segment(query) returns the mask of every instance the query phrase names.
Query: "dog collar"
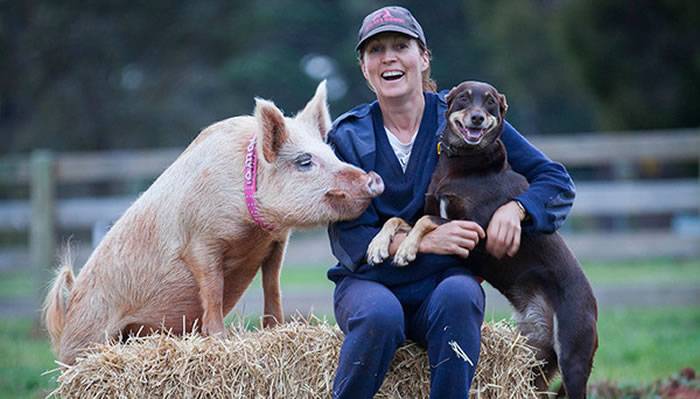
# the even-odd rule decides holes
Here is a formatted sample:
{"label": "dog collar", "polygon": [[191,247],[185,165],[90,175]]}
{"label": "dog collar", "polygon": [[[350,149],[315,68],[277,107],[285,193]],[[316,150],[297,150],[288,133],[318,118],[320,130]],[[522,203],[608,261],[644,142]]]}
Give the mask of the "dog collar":
{"label": "dog collar", "polygon": [[439,157],[443,152],[449,157],[461,155],[456,151],[455,151],[447,144],[442,141],[442,137],[441,135],[440,139],[437,144],[437,153]]}
{"label": "dog collar", "polygon": [[256,136],[254,133],[247,147],[244,165],[244,192],[246,205],[250,215],[255,223],[260,227],[266,230],[270,231],[274,230],[274,226],[264,221],[263,217],[260,213],[255,196],[256,191],[257,169],[257,158],[255,150],[256,146]]}

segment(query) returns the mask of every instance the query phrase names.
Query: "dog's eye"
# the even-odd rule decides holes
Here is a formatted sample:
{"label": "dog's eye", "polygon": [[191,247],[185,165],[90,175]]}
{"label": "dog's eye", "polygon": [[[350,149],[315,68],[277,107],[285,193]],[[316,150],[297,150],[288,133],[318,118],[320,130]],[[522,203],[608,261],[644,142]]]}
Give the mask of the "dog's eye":
{"label": "dog's eye", "polygon": [[310,170],[313,166],[314,164],[312,160],[312,156],[309,153],[305,153],[300,155],[294,160],[294,162],[298,170],[302,171],[306,171]]}
{"label": "dog's eye", "polygon": [[487,102],[486,100],[486,105],[489,106],[494,106],[496,104],[493,98],[492,97],[488,97]]}

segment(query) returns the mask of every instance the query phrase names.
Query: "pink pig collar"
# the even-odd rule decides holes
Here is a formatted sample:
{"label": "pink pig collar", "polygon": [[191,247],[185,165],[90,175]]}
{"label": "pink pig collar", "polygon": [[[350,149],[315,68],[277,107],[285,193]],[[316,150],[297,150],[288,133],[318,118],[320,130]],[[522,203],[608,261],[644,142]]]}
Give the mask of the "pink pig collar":
{"label": "pink pig collar", "polygon": [[260,227],[268,231],[274,230],[274,226],[266,222],[261,215],[255,198],[257,175],[257,158],[255,150],[256,146],[256,136],[254,133],[247,147],[244,163],[244,169],[243,173],[244,177],[244,192],[246,205],[250,215],[255,223]]}

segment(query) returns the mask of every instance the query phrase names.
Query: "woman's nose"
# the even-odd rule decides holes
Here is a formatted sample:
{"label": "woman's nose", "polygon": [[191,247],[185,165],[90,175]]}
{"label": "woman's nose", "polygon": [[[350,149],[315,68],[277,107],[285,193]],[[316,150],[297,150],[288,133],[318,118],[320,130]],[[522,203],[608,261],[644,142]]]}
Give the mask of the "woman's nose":
{"label": "woman's nose", "polygon": [[395,61],[397,58],[395,52],[392,50],[389,50],[385,51],[382,58],[382,62],[387,63],[389,63]]}

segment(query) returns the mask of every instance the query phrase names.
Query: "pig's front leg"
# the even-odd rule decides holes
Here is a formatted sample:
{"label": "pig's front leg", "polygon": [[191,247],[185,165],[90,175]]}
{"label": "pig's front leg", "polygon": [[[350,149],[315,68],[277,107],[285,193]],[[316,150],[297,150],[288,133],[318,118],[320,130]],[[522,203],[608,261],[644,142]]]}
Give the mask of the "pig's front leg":
{"label": "pig's front leg", "polygon": [[393,263],[398,266],[405,266],[416,258],[420,243],[423,237],[430,232],[434,230],[441,224],[439,218],[427,215],[420,218],[400,245],[393,259]]}
{"label": "pig's front leg", "polygon": [[[201,330],[203,335],[224,335],[223,311],[223,296],[224,282],[223,267],[220,249],[213,245],[208,245],[202,240],[193,239],[184,250],[181,258],[190,270],[198,285],[201,304],[204,311],[201,320]],[[179,295],[177,292],[173,292],[173,296]]]}
{"label": "pig's front leg", "polygon": [[264,304],[263,327],[272,327],[284,321],[281,301],[280,278],[280,273],[286,245],[288,241],[288,238],[281,242],[274,242],[269,255],[262,264],[262,281],[264,297]]}
{"label": "pig's front leg", "polygon": [[401,218],[393,217],[388,220],[383,226],[379,233],[376,235],[370,243],[367,250],[367,260],[370,265],[373,265],[381,263],[389,257],[389,250],[393,237],[399,232],[407,232],[411,230],[411,226]]}

